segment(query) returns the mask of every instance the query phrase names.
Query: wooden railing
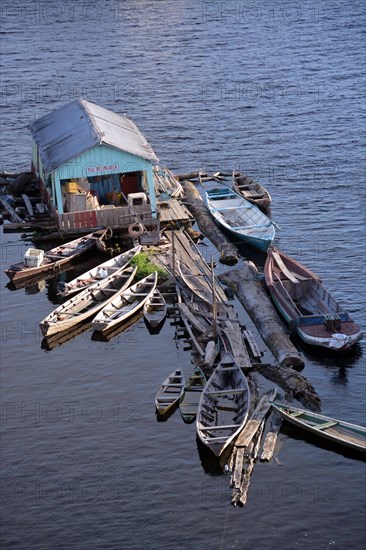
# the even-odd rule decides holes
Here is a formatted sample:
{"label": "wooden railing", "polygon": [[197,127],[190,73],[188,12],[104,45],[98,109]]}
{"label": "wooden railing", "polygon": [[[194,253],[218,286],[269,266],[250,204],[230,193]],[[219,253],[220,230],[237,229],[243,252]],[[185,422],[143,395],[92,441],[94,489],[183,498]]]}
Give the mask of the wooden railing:
{"label": "wooden railing", "polygon": [[61,232],[74,231],[91,228],[102,227],[106,227],[127,229],[129,225],[137,221],[142,223],[146,226],[154,226],[158,225],[158,220],[152,218],[151,206],[147,204],[134,207],[136,215],[132,212],[131,208],[126,206],[120,207],[103,208],[96,210],[91,210],[59,214],[55,216],[58,222],[58,227]]}

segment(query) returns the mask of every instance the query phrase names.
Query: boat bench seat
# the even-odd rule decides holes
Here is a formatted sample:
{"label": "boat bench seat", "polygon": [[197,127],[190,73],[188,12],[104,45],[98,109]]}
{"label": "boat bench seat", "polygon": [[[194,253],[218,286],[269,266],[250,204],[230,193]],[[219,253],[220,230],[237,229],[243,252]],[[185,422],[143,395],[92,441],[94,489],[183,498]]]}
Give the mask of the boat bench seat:
{"label": "boat bench seat", "polygon": [[102,289],[98,289],[102,292],[111,292],[116,293],[116,289],[112,288],[114,289],[104,288],[100,288]]}
{"label": "boat bench seat", "polygon": [[158,399],[158,403],[165,403],[165,404],[173,402],[177,399],[176,398],[170,397],[159,397]]}
{"label": "boat bench seat", "polygon": [[250,198],[254,199],[261,199],[265,197],[265,194],[263,193],[259,193],[254,189],[252,189],[248,186],[244,185],[240,186],[239,184],[238,188],[241,189],[239,190],[245,192],[245,195],[250,196]]}
{"label": "boat bench seat", "polygon": [[[238,206],[228,206],[226,207],[212,208],[213,211],[218,211],[218,212],[222,211],[231,210],[236,210],[240,207]],[[244,207],[240,206],[241,209]]]}
{"label": "boat bench seat", "polygon": [[206,395],[214,395],[231,394],[235,394],[244,393],[248,390],[244,389],[235,389],[233,390],[223,390],[212,392],[206,392]]}
{"label": "boat bench seat", "polygon": [[230,366],[226,367],[225,365],[223,365],[223,369],[221,370],[226,371],[231,371],[235,370],[236,371],[238,370],[237,367],[228,367]]}
{"label": "boat bench seat", "polygon": [[203,427],[199,428],[203,431],[218,430],[223,430],[237,428],[240,426],[237,424],[233,424],[231,425],[224,425]]}
{"label": "boat bench seat", "polygon": [[221,386],[213,381],[211,383],[212,386],[220,390],[224,389],[221,387],[223,386]]}
{"label": "boat bench seat", "polygon": [[265,198],[265,195],[263,194],[258,194],[254,192],[252,192],[250,193],[250,197],[251,199],[255,199],[259,200]]}
{"label": "boat bench seat", "polygon": [[202,403],[202,407],[205,408],[210,411],[215,412],[216,412],[217,408],[216,410],[216,407],[212,407],[206,403]]}
{"label": "boat bench seat", "polygon": [[215,416],[212,414],[211,414],[208,412],[202,410],[201,413],[201,415],[205,417],[208,421],[213,421],[215,420]]}
{"label": "boat bench seat", "polygon": [[235,230],[249,229],[260,228],[269,227],[273,224],[269,223],[265,223],[267,224],[259,224],[240,226],[232,226],[236,229]]}
{"label": "boat bench seat", "polygon": [[330,427],[332,427],[338,424],[338,422],[336,421],[329,421],[322,424],[317,425],[313,426],[321,430],[326,429]]}
{"label": "boat bench seat", "polygon": [[211,442],[224,442],[228,439],[227,438],[226,436],[220,436],[218,437],[206,438],[206,441]]}
{"label": "boat bench seat", "polygon": [[302,415],[305,413],[298,411],[294,412],[290,412],[290,413],[292,417],[297,417]]}
{"label": "boat bench seat", "polygon": [[225,404],[221,405],[218,404],[216,408],[217,408],[218,412],[220,410],[230,412],[238,412],[238,408],[236,404],[230,405],[232,404]]}

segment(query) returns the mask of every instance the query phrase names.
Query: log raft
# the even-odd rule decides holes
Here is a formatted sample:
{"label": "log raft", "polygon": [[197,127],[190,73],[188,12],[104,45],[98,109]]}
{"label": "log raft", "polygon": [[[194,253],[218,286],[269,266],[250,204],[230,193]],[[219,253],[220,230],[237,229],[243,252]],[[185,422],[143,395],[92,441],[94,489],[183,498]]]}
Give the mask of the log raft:
{"label": "log raft", "polygon": [[301,356],[290,340],[281,321],[258,279],[258,272],[254,265],[250,262],[241,262],[240,267],[233,270],[228,271],[218,276],[219,280],[231,288],[234,292],[256,325],[264,341],[278,362],[282,366],[290,366],[300,369],[304,367],[304,362]]}

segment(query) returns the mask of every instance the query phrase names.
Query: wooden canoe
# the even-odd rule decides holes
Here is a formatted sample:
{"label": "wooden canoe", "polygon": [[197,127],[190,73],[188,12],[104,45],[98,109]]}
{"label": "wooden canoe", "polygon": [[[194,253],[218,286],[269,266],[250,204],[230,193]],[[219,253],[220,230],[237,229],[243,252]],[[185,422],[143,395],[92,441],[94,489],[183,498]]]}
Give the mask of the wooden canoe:
{"label": "wooden canoe", "polygon": [[190,272],[187,266],[178,259],[176,260],[178,271],[178,278],[184,286],[185,285],[194,294],[205,302],[211,306],[213,301],[212,291],[208,282],[204,275],[196,275]]}
{"label": "wooden canoe", "polygon": [[267,212],[270,206],[272,200],[270,195],[268,191],[265,187],[254,180],[248,176],[235,172],[233,174],[233,190],[240,195],[253,204],[254,204],[264,212]]}
{"label": "wooden canoe", "polygon": [[275,236],[275,228],[273,222],[256,206],[245,199],[240,195],[226,187],[221,187],[205,191],[205,198],[207,206],[211,214],[217,223],[241,241],[248,243],[265,252],[272,242]]}
{"label": "wooden canoe", "polygon": [[164,320],[166,316],[167,312],[167,306],[166,302],[164,298],[161,294],[157,288],[153,292],[146,301],[143,307],[144,318],[151,327],[155,328],[159,326]]}
{"label": "wooden canoe", "polygon": [[197,433],[200,439],[215,455],[220,456],[224,450],[241,431],[247,420],[250,401],[250,391],[246,378],[230,353],[226,352],[206,384],[200,398],[196,423]]}
{"label": "wooden canoe", "polygon": [[270,247],[264,269],[265,281],[275,305],[289,325],[291,333],[296,334],[308,345],[335,350],[347,350],[364,337],[359,327],[324,287],[320,278],[310,270],[275,247]]}
{"label": "wooden canoe", "polygon": [[17,283],[26,279],[41,275],[46,275],[52,273],[58,273],[67,269],[68,264],[78,258],[87,251],[94,247],[97,241],[103,239],[106,235],[109,229],[101,229],[72,241],[68,243],[62,244],[50,250],[44,254],[42,263],[38,266],[28,267],[24,261],[10,266],[5,272],[12,282]]}
{"label": "wooden canoe", "polygon": [[112,274],[108,277],[98,282],[74,296],[57,308],[44,319],[40,324],[41,330],[44,336],[50,336],[62,331],[68,330],[72,327],[89,318],[96,315],[98,311],[120,294],[130,285],[137,271],[137,267],[130,266],[117,273]]}
{"label": "wooden canoe", "polygon": [[366,427],[360,426],[332,418],[310,411],[301,409],[277,402],[273,402],[272,406],[284,419],[298,427],[317,435],[318,436],[359,451],[366,452]]}
{"label": "wooden canoe", "polygon": [[195,421],[200,397],[207,380],[205,375],[198,365],[192,373],[185,387],[179,403],[180,412],[185,423],[191,423]]}
{"label": "wooden canoe", "polygon": [[154,272],[125,290],[101,309],[92,322],[92,328],[97,331],[104,332],[110,329],[116,325],[124,321],[142,309],[145,303],[155,290],[157,282],[157,271]]}
{"label": "wooden canoe", "polygon": [[184,376],[181,369],[176,369],[165,379],[158,392],[155,398],[155,404],[157,412],[161,415],[164,415],[166,413],[176,405],[177,405],[182,394],[184,390],[185,382]]}
{"label": "wooden canoe", "polygon": [[57,287],[58,292],[61,296],[65,297],[73,294],[91,286],[93,284],[126,267],[134,256],[140,252],[141,246],[139,245],[115,257],[110,259],[87,271],[72,280],[68,282],[58,282]]}

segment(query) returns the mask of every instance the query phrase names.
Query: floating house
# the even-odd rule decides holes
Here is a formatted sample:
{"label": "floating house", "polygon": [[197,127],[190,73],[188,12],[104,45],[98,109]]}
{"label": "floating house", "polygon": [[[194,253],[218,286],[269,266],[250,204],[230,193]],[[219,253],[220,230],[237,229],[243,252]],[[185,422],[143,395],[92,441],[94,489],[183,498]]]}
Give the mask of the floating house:
{"label": "floating house", "polygon": [[[136,223],[153,231],[159,230],[160,216],[160,194],[173,198],[180,190],[174,186],[171,175],[157,166],[158,158],[144,136],[133,122],[124,115],[117,114],[83,99],[78,99],[35,120],[30,126],[32,137],[32,170],[39,177],[45,198],[61,233],[70,233],[108,226],[112,228],[125,229]],[[180,208],[178,218],[189,219],[186,210]]]}

